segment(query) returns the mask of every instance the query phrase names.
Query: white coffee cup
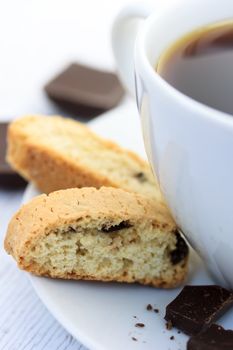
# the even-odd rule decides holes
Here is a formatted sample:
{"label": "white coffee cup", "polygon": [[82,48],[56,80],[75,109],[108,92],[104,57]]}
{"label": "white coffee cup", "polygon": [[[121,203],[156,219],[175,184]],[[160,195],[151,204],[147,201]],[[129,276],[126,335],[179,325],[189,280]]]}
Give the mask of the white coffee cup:
{"label": "white coffee cup", "polygon": [[190,98],[180,92],[170,85],[155,72],[155,67],[161,55],[171,44],[184,35],[200,27],[213,23],[225,20],[233,19],[233,1],[227,0],[216,1],[212,0],[169,1],[165,5],[154,9],[142,4],[133,5],[124,9],[117,18],[113,27],[113,49],[121,78],[124,83],[132,93],[136,92],[137,104],[141,117],[144,140],[149,161],[158,179],[163,193],[175,220],[191,244],[201,255],[211,271],[220,283],[233,288],[233,216],[233,116],[213,109]]}

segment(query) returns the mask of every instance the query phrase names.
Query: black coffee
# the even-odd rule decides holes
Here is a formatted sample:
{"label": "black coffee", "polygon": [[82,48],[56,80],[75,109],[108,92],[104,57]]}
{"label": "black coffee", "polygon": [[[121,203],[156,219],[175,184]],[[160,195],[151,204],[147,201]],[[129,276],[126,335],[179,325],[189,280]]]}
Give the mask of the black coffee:
{"label": "black coffee", "polygon": [[159,60],[156,70],[163,78],[173,86],[185,94],[200,102],[227,113],[233,114],[233,22],[221,22],[197,30],[183,37],[174,43],[171,47],[166,50]]}

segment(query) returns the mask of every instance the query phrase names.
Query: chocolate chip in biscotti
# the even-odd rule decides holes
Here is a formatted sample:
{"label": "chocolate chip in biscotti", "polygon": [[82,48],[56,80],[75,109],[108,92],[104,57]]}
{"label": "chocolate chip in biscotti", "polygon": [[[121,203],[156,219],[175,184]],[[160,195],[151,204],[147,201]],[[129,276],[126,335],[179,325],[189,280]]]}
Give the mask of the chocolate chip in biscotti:
{"label": "chocolate chip in biscotti", "polygon": [[202,285],[203,286],[185,286],[178,296],[166,307],[166,311],[165,320],[169,322],[173,325],[187,334],[191,335],[195,335],[206,329],[229,309],[233,304],[233,293],[219,286],[213,285],[206,286]]}
{"label": "chocolate chip in biscotti", "polygon": [[132,225],[128,222],[130,221],[122,221],[120,224],[116,225],[109,226],[107,225],[102,226],[101,231],[107,233],[113,232],[128,228],[132,227]]}
{"label": "chocolate chip in biscotti", "polygon": [[177,230],[176,234],[176,238],[177,240],[176,245],[176,249],[171,252],[170,254],[171,262],[175,265],[179,263],[180,262],[185,259],[188,254],[188,250],[189,251],[187,243],[185,241],[181,236],[179,232]]}
{"label": "chocolate chip in biscotti", "polygon": [[139,182],[143,183],[149,180],[147,179],[146,175],[142,172],[139,172],[135,174],[134,177],[138,179]]}
{"label": "chocolate chip in biscotti", "polygon": [[205,331],[197,335],[190,338],[187,344],[187,350],[232,350],[233,348],[233,331],[231,330],[226,330],[222,327],[216,324],[213,324],[212,326]]}

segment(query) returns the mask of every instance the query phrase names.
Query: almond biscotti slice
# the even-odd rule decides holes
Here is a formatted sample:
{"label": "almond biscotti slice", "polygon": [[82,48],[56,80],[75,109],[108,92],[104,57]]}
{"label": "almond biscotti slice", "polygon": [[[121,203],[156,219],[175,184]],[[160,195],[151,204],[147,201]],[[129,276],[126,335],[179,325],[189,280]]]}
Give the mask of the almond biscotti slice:
{"label": "almond biscotti slice", "polygon": [[175,287],[183,281],[187,273],[188,248],[184,240],[176,230],[176,226],[164,207],[154,201],[140,195],[119,189],[106,187],[100,189],[90,188],[60,190],[47,195],[40,195],[21,208],[11,220],[5,240],[5,250],[14,257],[20,268],[42,276],[49,276],[55,278],[126,282],[131,283],[136,282],[161,287]]}
{"label": "almond biscotti slice", "polygon": [[79,122],[66,118],[58,117],[26,116],[13,122],[9,127],[8,136],[8,150],[7,159],[11,166],[26,179],[33,182],[42,192],[49,193],[55,190],[78,187],[96,187],[107,186],[121,188],[130,191],[137,192],[163,202],[158,185],[155,180],[148,164],[134,153],[126,150],[114,143],[98,136],[87,127]]}

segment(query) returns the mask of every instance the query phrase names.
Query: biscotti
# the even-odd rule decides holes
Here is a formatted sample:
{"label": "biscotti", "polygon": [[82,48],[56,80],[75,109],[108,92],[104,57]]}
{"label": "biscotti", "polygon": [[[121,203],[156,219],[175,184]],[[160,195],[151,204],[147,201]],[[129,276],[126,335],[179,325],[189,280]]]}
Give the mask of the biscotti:
{"label": "biscotti", "polygon": [[8,146],[7,159],[11,166],[26,179],[33,182],[42,192],[47,193],[61,189],[80,187],[96,187],[107,186],[119,188],[143,194],[159,201],[163,201],[158,185],[155,180],[147,162],[143,160],[134,153],[126,150],[114,143],[98,136],[87,127],[79,122],[67,118],[57,117],[27,116],[13,122],[10,126],[8,132]]}
{"label": "biscotti", "polygon": [[54,278],[126,282],[131,283],[136,282],[161,287],[175,287],[183,281],[187,273],[188,248],[184,240],[176,230],[176,226],[169,214],[159,203],[137,194],[114,188],[102,188],[98,189],[90,188],[60,190],[47,195],[43,194],[33,199],[19,210],[10,222],[5,240],[5,250],[14,257],[20,268],[41,276],[48,276]]}

